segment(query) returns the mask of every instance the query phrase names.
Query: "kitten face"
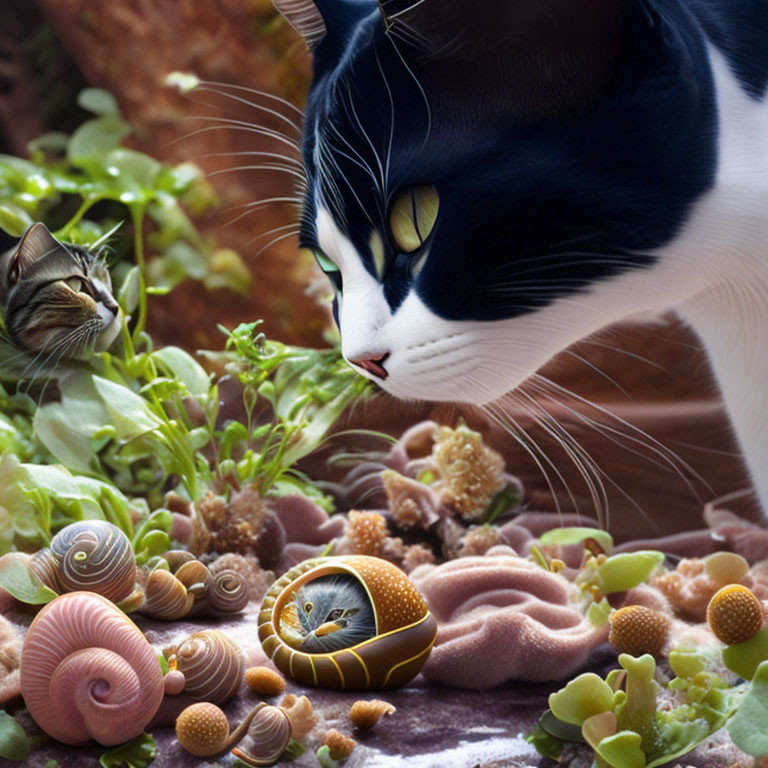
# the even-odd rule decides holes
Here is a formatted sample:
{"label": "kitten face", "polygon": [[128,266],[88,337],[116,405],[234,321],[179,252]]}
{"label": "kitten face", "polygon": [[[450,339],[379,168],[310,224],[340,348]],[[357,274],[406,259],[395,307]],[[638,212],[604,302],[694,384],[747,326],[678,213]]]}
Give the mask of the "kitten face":
{"label": "kitten face", "polygon": [[[556,16],[574,3],[488,3],[495,16],[468,27],[441,21],[440,15],[461,19],[467,3],[422,1],[403,14],[407,26],[388,29],[375,2],[317,2],[327,30],[315,48],[315,77],[307,106],[303,153],[309,181],[302,236],[334,283],[344,356],[384,389],[398,397],[485,402],[507,392],[565,346],[604,325],[636,311],[670,306],[696,277],[664,256],[666,247],[682,233],[694,203],[709,190],[715,177],[717,124],[712,81],[704,45],[681,9],[673,7],[661,14],[644,2],[584,2],[572,13],[593,12],[585,26],[576,15],[551,26],[537,18],[537,6]],[[595,47],[608,52],[601,61],[587,58]],[[455,35],[431,40],[433,28]],[[534,21],[529,20],[515,15],[521,6]]]}
{"label": "kitten face", "polygon": [[26,232],[17,247],[0,257],[0,301],[3,305],[3,319],[9,339],[21,350],[46,356],[81,359],[109,347],[119,333],[120,311],[111,291],[111,280],[107,268],[91,253],[78,247],[61,243],[54,238],[43,224],[37,222]]}

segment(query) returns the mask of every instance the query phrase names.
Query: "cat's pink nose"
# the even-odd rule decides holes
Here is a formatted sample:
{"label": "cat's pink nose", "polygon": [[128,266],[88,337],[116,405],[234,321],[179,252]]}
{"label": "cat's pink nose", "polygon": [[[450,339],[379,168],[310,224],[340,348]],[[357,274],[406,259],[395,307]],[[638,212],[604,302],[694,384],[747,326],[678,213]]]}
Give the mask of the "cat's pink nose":
{"label": "cat's pink nose", "polygon": [[373,357],[351,360],[350,362],[370,373],[377,378],[386,379],[388,375],[388,373],[384,367],[384,364],[391,354],[387,351],[385,354],[377,358],[371,358]]}

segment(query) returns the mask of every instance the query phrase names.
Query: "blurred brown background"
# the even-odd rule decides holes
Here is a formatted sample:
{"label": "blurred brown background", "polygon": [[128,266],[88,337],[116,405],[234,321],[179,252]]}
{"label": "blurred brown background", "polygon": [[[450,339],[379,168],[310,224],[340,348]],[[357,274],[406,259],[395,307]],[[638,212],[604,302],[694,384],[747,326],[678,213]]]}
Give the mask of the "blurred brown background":
{"label": "blurred brown background", "polygon": [[[263,317],[267,335],[296,344],[323,345],[329,321],[328,309],[319,299],[324,279],[290,233],[298,213],[294,203],[263,204],[247,210],[237,206],[268,198],[289,198],[298,194],[294,176],[272,170],[231,170],[244,165],[263,165],[270,161],[243,152],[273,152],[297,158],[298,132],[288,124],[299,116],[288,104],[303,105],[312,65],[304,44],[273,9],[271,0],[36,0],[3,0],[0,34],[0,151],[24,156],[27,142],[46,130],[71,130],[86,116],[74,106],[77,92],[88,84],[111,90],[132,126],[135,147],[170,163],[191,160],[203,166],[224,205],[197,225],[243,255],[255,276],[251,296],[243,297],[222,291],[206,292],[198,282],[186,281],[166,297],[150,302],[150,330],[159,343],[175,343],[189,348],[220,348],[223,338],[215,327]],[[560,355],[547,367],[546,374],[579,396],[606,407],[615,417],[570,398],[564,405],[544,404],[580,442],[600,469],[609,496],[611,530],[621,539],[699,527],[703,502],[749,485],[704,355],[696,338],[671,316],[650,324],[631,324],[612,329]],[[587,487],[571,459],[520,409],[513,418],[544,449],[551,462],[538,458],[551,477],[551,489],[536,462],[504,430],[486,425],[491,442],[507,455],[510,469],[524,479],[532,506],[553,510],[553,488],[564,512],[573,510],[566,484],[584,515],[593,512]],[[454,419],[458,409],[397,403],[381,398],[355,411],[354,423],[396,432],[423,416]],[[259,93],[229,89],[229,96],[206,91],[183,97],[163,84],[164,77],[171,71],[191,72],[208,81],[227,83],[281,97],[284,103]],[[757,512],[749,500],[733,508],[751,517]],[[481,426],[483,418],[463,409],[468,421]],[[282,138],[264,137],[261,127],[284,134]],[[275,236],[283,239],[265,248]]]}

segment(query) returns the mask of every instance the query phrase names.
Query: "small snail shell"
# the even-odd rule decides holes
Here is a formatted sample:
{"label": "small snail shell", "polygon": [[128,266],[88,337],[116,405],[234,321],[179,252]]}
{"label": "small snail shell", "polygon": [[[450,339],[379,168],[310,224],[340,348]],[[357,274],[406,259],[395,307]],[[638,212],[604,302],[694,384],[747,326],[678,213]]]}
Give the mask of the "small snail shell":
{"label": "small snail shell", "polygon": [[21,663],[21,688],[25,703],[36,723],[53,738],[70,745],[86,744],[93,739],[106,746],[123,743],[141,733],[159,708],[163,695],[163,675],[153,649],[133,622],[103,596],[89,592],[75,592],[57,597],[42,609],[30,626],[23,645]]}
{"label": "small snail shell", "polygon": [[[381,690],[401,687],[418,673],[428,657],[437,632],[437,624],[414,585],[402,571],[387,561],[373,557],[354,555],[350,556],[311,559],[296,566],[275,582],[266,594],[259,615],[259,637],[266,654],[284,674],[305,685],[342,690]],[[333,602],[325,599],[323,590],[339,592],[340,600],[357,601],[342,632],[331,626],[340,623],[332,619],[346,610],[343,604],[333,607]],[[297,603],[310,594],[305,606],[313,611],[312,603],[318,603],[320,625],[308,634],[297,614],[303,607]],[[345,644],[345,635],[352,640]],[[326,650],[314,650],[325,645]]]}
{"label": "small snail shell", "polygon": [[212,574],[209,568],[186,552],[173,550],[153,561],[155,566],[148,577],[144,592],[144,601],[139,610],[143,614],[162,620],[176,620],[186,616],[194,616],[240,612],[249,601],[249,589],[245,577],[233,570],[225,569]]}
{"label": "small snail shell", "polygon": [[228,719],[220,708],[208,702],[201,702],[187,707],[178,717],[176,723],[176,734],[180,744],[186,750],[197,757],[213,757],[228,751],[242,741],[242,745],[234,750],[235,755],[250,765],[269,765],[277,761],[285,750],[291,737],[290,721],[286,713],[280,708],[261,703],[255,706],[230,736]]}
{"label": "small snail shell", "polygon": [[37,578],[41,582],[57,593],[61,594],[65,591],[58,579],[58,564],[48,548],[43,548],[35,553],[29,560],[29,568]]}
{"label": "small snail shell", "polygon": [[118,527],[106,521],[94,520],[85,520],[68,525],[55,535],[48,550],[42,550],[34,556],[30,565],[36,576],[55,591],[62,593],[84,590],[97,593],[114,602],[119,602],[133,593],[136,577],[135,557],[130,540]]}
{"label": "small snail shell", "polygon": [[248,583],[243,575],[231,569],[224,569],[211,575],[205,599],[195,605],[190,615],[199,615],[208,613],[234,613],[243,610],[250,600]]}
{"label": "small snail shell", "polygon": [[234,755],[248,765],[253,766],[260,766],[271,765],[278,761],[288,745],[292,735],[291,721],[285,711],[280,707],[265,705],[255,713],[244,737],[237,747],[232,750]]}
{"label": "small snail shell", "polygon": [[146,583],[144,601],[140,609],[141,613],[154,618],[169,620],[175,620],[186,616],[190,611],[194,602],[194,596],[189,594],[185,586],[170,572],[158,567],[151,572]]}
{"label": "small snail shell", "polygon": [[174,573],[175,578],[179,580],[188,590],[194,594],[195,598],[203,597],[207,594],[211,577],[209,570],[204,564],[197,560],[191,560],[181,565]]}
{"label": "small snail shell", "polygon": [[236,644],[221,632],[214,630],[204,630],[190,636],[180,644],[164,650],[164,655],[169,658],[175,657],[178,669],[185,677],[184,693],[194,698],[222,705],[234,696],[242,683],[244,675],[244,661],[241,653]]}

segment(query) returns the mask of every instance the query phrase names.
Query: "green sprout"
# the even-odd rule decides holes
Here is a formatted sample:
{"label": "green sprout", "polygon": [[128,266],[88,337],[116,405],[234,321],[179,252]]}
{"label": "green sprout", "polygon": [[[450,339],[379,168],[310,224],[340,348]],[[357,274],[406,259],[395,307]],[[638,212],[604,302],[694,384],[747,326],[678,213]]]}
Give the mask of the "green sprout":
{"label": "green sprout", "polygon": [[692,750],[705,739],[726,725],[741,709],[745,686],[729,687],[725,680],[707,669],[711,661],[705,655],[692,652],[674,652],[669,659],[677,676],[667,684],[666,692],[656,681],[656,665],[653,657],[647,654],[638,658],[625,654],[618,656],[622,669],[611,672],[605,680],[592,673],[583,673],[549,698],[550,711],[541,718],[538,726],[529,736],[529,741],[544,748],[550,754],[558,751],[557,744],[573,739],[571,728],[578,726],[581,730],[581,737],[594,751],[596,768],[654,768],[676,759]]}

